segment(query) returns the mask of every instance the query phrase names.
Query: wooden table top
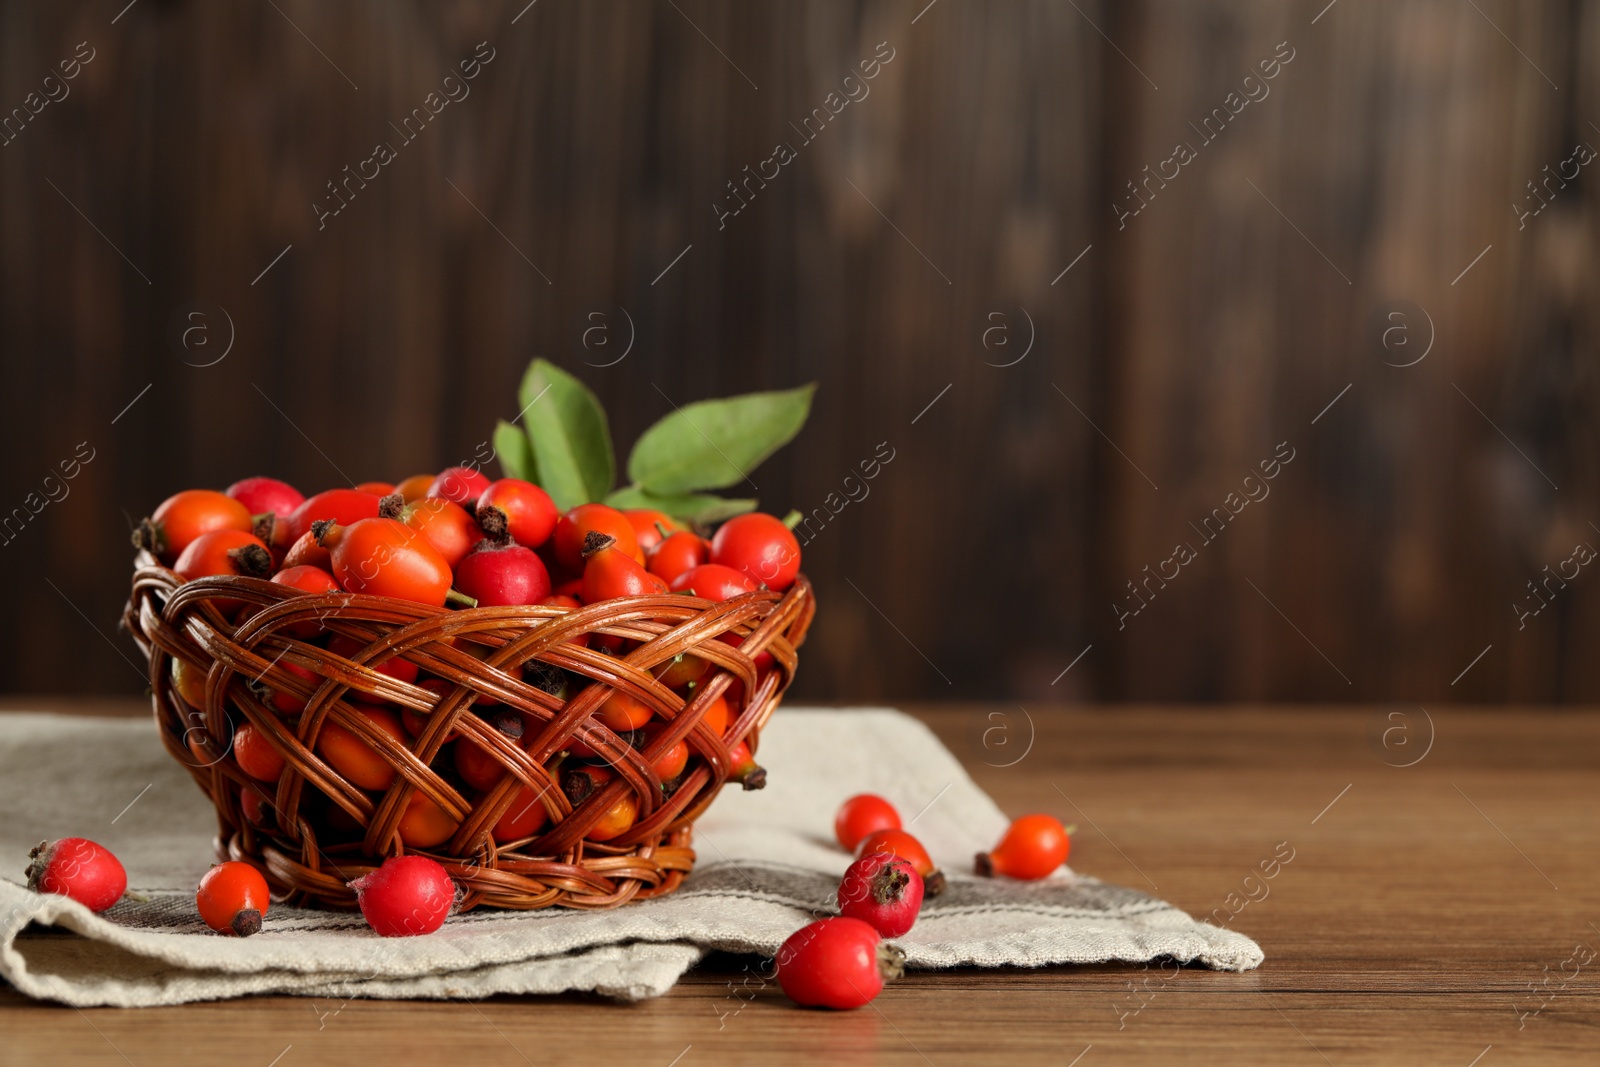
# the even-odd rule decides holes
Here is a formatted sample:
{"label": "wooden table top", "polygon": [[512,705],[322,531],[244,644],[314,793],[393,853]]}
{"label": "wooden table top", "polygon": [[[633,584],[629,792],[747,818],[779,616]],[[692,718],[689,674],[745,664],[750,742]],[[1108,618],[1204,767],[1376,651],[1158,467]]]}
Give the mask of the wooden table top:
{"label": "wooden table top", "polygon": [[[343,1004],[279,996],[160,1009],[75,1011],[0,992],[0,1064],[76,1063],[305,1065],[468,1060],[477,1066],[621,1062],[686,1067],[701,1063],[1054,1063],[1094,1067],[1116,1063],[1404,1063],[1483,1067],[1532,1062],[1595,1063],[1600,1010],[1600,829],[1595,819],[1600,717],[1581,712],[1517,709],[1036,707],[951,705],[915,707],[1006,811],[1050,810],[1079,825],[1072,857],[1077,870],[1151,891],[1198,916],[1211,915],[1256,938],[1267,955],[1261,969],[1243,974],[1118,966],[910,973],[867,1008],[846,1014],[797,1010],[772,986],[741,1002],[729,990],[744,961],[715,957],[658,1001],[622,1006],[591,997],[499,998],[479,1003],[352,1001]],[[83,713],[141,713],[132,703],[37,700],[9,704]],[[1263,880],[1258,866],[1276,854],[1293,856]]]}

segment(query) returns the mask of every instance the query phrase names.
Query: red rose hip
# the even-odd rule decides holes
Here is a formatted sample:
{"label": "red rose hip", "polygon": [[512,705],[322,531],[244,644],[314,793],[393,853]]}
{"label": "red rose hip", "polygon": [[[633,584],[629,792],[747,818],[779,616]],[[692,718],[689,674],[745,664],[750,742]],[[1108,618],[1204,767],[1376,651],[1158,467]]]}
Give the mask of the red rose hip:
{"label": "red rose hip", "polygon": [[447,468],[436,477],[425,493],[427,497],[439,497],[460,505],[469,506],[490,486],[489,479],[476,469],[460,466]]}
{"label": "red rose hip", "polygon": [[149,518],[142,520],[134,535],[134,543],[153,552],[165,562],[171,563],[197,538],[207,532],[224,529],[249,532],[253,525],[251,513],[242,503],[224,494],[210,490],[185,490],[170,497],[161,504]]}
{"label": "red rose hip", "polygon": [[506,478],[492,483],[477,498],[475,510],[480,512],[487,508],[497,509],[504,518],[509,534],[515,542],[528,548],[538,548],[549,540],[560,517],[560,513],[547,493],[541,488],[523,480]]}
{"label": "red rose hip", "polygon": [[897,937],[909,931],[916,921],[924,895],[923,879],[906,860],[888,853],[874,853],[853,861],[841,880],[837,897],[841,915],[866,921],[885,937]]}
{"label": "red rose hip", "polygon": [[900,816],[892,804],[880,796],[872,794],[859,794],[848,799],[842,804],[836,816],[835,827],[836,838],[845,850],[854,852],[860,842],[878,830],[889,829],[899,830],[902,826]]}
{"label": "red rose hip", "polygon": [[1054,817],[1047,814],[1031,814],[1019,817],[1010,825],[999,844],[992,851],[977,854],[975,864],[977,873],[984,876],[1000,875],[1021,880],[1037,880],[1047,877],[1064,863],[1070,853],[1070,830]]}
{"label": "red rose hip", "polygon": [[946,882],[945,876],[934,864],[923,845],[911,834],[899,829],[883,829],[873,833],[862,841],[857,855],[864,856],[879,852],[891,853],[904,859],[923,877],[926,896],[937,896],[944,890]]}
{"label": "red rose hip", "polygon": [[723,601],[742,594],[757,591],[758,585],[744,573],[723,565],[712,563],[697,566],[682,573],[669,584],[672,592],[684,592],[712,601]]}
{"label": "red rose hip", "polygon": [[75,900],[96,913],[104,911],[117,902],[126,891],[127,881],[125,870],[113,854],[101,845],[83,838],[65,838],[52,842],[43,842],[30,852],[31,861],[25,872],[29,887],[37,892],[59,894]]}
{"label": "red rose hip", "polygon": [[251,864],[239,861],[229,861],[211,867],[200,881],[196,896],[197,907],[202,918],[212,930],[241,937],[249,936],[259,932],[270,902],[269,888],[262,874]]}
{"label": "red rose hip", "polygon": [[874,999],[888,979],[898,978],[903,972],[904,953],[884,941],[871,925],[859,919],[842,917],[825,919],[808,924],[787,939],[775,957],[778,981],[786,994],[800,1006],[856,1009]]}
{"label": "red rose hip", "polygon": [[548,572],[538,555],[530,549],[509,540],[496,541],[486,539],[464,557],[455,570],[455,581],[458,592],[474,599],[480,607],[536,604],[551,594]]}
{"label": "red rose hip", "polygon": [[356,893],[362,914],[371,928],[382,937],[415,936],[434,932],[443,924],[454,902],[455,887],[443,865],[425,856],[411,854],[388,859],[376,870],[348,884]]}
{"label": "red rose hip", "polygon": [[242,503],[252,516],[269,513],[280,519],[286,519],[304,500],[304,495],[288,484],[276,479],[258,476],[243,479],[232,484],[225,490],[225,494]]}
{"label": "red rose hip", "polygon": [[792,585],[799,570],[801,557],[798,541],[790,529],[780,520],[770,515],[756,512],[732,517],[720,527],[712,538],[710,552],[711,562],[738,570],[770,589],[783,592]]}

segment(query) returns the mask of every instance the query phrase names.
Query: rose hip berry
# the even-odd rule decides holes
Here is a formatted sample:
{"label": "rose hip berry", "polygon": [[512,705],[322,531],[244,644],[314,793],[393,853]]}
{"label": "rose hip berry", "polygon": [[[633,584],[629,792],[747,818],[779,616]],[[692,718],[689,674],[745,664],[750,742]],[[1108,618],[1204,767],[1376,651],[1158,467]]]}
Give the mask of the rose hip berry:
{"label": "rose hip berry", "polygon": [[[306,499],[289,517],[281,538],[291,546],[311,530],[314,521],[331,520],[343,526],[349,526],[360,520],[378,516],[380,498],[352,488],[328,490]],[[279,537],[275,532],[274,541]]]}
{"label": "rose hip berry", "polygon": [[854,852],[862,841],[876,831],[886,829],[900,830],[902,826],[900,816],[892,804],[880,796],[872,794],[859,794],[848,799],[842,804],[836,815],[834,828],[837,840],[846,851]]}
{"label": "rose hip berry", "polygon": [[881,990],[885,981],[902,976],[904,955],[898,948],[885,942],[871,925],[857,918],[841,917],[818,920],[802,928],[786,940],[775,958],[778,980],[785,993],[799,1005],[840,1009],[855,1009],[871,1001]]}
{"label": "rose hip berry", "polygon": [[265,578],[272,574],[272,558],[265,544],[249,532],[223,529],[211,531],[199,536],[188,545],[173,564],[174,571],[187,581],[205,577],[231,575]]}
{"label": "rose hip berry", "polygon": [[30,863],[25,872],[29,888],[37,892],[58,894],[70,897],[96,913],[104,911],[117,902],[126,890],[127,882],[125,870],[113,854],[101,845],[83,838],[65,838],[52,842],[43,842],[30,852]]}
{"label": "rose hip berry", "polygon": [[[387,755],[381,753],[355,732],[330,720],[323,723],[315,745],[316,753],[353,784],[363,789],[374,790],[386,789],[392,784],[397,772]],[[385,733],[402,747],[410,744],[399,715],[387,708],[357,706],[351,710],[365,720],[366,730]]]}
{"label": "rose hip berry", "polygon": [[[463,779],[474,788],[485,791],[494,787],[507,773],[504,763],[498,754],[485,748],[468,738],[463,737],[455,743],[453,755],[454,766]],[[489,725],[512,743],[520,742],[524,732],[524,723],[520,715],[509,708],[501,708],[486,718]]]}
{"label": "rose hip berry", "polygon": [[582,599],[588,604],[616,598],[667,593],[666,583],[643,567],[623,549],[618,541],[608,534],[590,532],[586,537],[583,553]]}
{"label": "rose hip berry", "polygon": [[447,842],[459,829],[460,823],[443,808],[424,793],[418,792],[412,796],[398,824],[398,831],[403,843],[410,848],[431,848]]}
{"label": "rose hip berry", "polygon": [[711,542],[711,562],[738,570],[772,590],[784,591],[792,585],[799,570],[801,557],[798,541],[790,529],[779,519],[763,513],[750,513],[731,518],[717,530]]}
{"label": "rose hip berry", "polygon": [[507,478],[491,483],[477,498],[475,510],[480,513],[489,508],[499,510],[511,537],[518,544],[531,549],[539,547],[549,540],[561,515],[544,489],[522,480]]}
{"label": "rose hip berry", "polygon": [[1031,814],[1019,817],[1010,825],[999,844],[989,852],[977,854],[975,864],[977,873],[983,876],[1001,875],[1021,880],[1035,880],[1045,878],[1064,863],[1070,853],[1070,830],[1054,817],[1046,814]]}
{"label": "rose hip berry", "polygon": [[418,474],[403,479],[396,483],[393,491],[400,494],[406,503],[411,503],[425,498],[436,475],[430,474]]}
{"label": "rose hip berry", "polygon": [[319,544],[330,551],[333,576],[350,592],[408,600],[440,608],[450,599],[452,574],[448,561],[422,537],[398,520],[374,516],[347,526],[321,519],[312,527]]}
{"label": "rose hip berry", "polygon": [[211,531],[225,529],[249,532],[253,524],[251,514],[245,505],[225,494],[209,490],[185,490],[170,497],[162,503],[148,519],[142,520],[133,537],[135,545],[151,551],[170,565],[198,536]]}
{"label": "rose hip berry", "polygon": [[709,547],[704,539],[691,531],[676,531],[655,545],[648,555],[648,570],[670,583],[682,574],[709,561]]}
{"label": "rose hip berry", "polygon": [[[285,567],[270,578],[273,583],[296,589],[308,594],[315,595],[341,591],[339,585],[328,571],[320,567],[305,564]],[[284,626],[283,633],[305,640],[318,636],[324,628],[319,621],[308,620]]]}
{"label": "rose hip berry", "polygon": [[571,575],[581,575],[584,570],[585,541],[589,532],[597,532],[614,538],[618,549],[642,564],[643,558],[632,523],[620,512],[604,504],[590,503],[576,506],[560,518],[552,536],[551,546],[557,561]]}
{"label": "rose hip berry", "polygon": [[461,560],[455,571],[456,588],[463,594],[474,599],[480,607],[536,604],[551,594],[549,574],[537,553],[511,540],[504,524],[504,516],[492,509],[482,511],[486,537]]}
{"label": "rose hip berry", "polygon": [[677,522],[660,510],[654,509],[623,509],[622,513],[633,527],[640,550],[645,553],[646,559],[665,537],[682,528]]}
{"label": "rose hip berry", "polygon": [[269,513],[280,519],[286,519],[304,500],[304,496],[297,489],[277,479],[257,476],[243,479],[232,484],[225,490],[225,494],[242,503],[252,516]]}
{"label": "rose hip berry", "polygon": [[744,790],[750,791],[764,788],[767,781],[767,770],[756,763],[746,741],[741,741],[730,750],[730,780],[735,780],[740,782]]}
{"label": "rose hip berry", "polygon": [[489,479],[480,472],[471,468],[458,466],[446,469],[437,476],[427,490],[425,496],[442,498],[464,506],[470,506],[490,485]]}
{"label": "rose hip berry", "polygon": [[492,835],[497,844],[505,844],[528,837],[544,826],[548,819],[548,812],[541,799],[541,793],[523,785],[517,792],[510,807],[505,811],[492,829]]}
{"label": "rose hip berry", "polygon": [[757,584],[743,572],[720,564],[711,563],[697,566],[682,573],[669,584],[672,592],[683,592],[712,601],[723,601],[739,595],[758,590]]}
{"label": "rose hip berry", "polygon": [[838,890],[838,905],[842,915],[867,921],[884,937],[894,937],[906,934],[915,923],[924,895],[923,879],[906,860],[888,853],[874,853],[855,860],[845,872]]}
{"label": "rose hip berry", "polygon": [[908,861],[923,878],[926,896],[937,896],[944,890],[946,882],[944,875],[933,863],[927,851],[915,837],[901,829],[883,829],[873,833],[862,841],[857,851],[858,857],[880,852],[891,853]]}
{"label": "rose hip berry", "polygon": [[439,929],[448,915],[455,898],[455,886],[444,867],[430,858],[415,854],[388,858],[378,869],[347,884],[355,891],[362,914],[371,928],[382,937],[400,937],[427,934]]}
{"label": "rose hip berry", "polygon": [[397,519],[416,532],[436,550],[454,569],[481,539],[484,534],[477,522],[467,510],[450,501],[439,498],[426,498],[408,505],[397,492],[380,499],[380,517]]}
{"label": "rose hip berry", "polygon": [[211,867],[200,881],[196,896],[197,909],[208,927],[217,932],[243,937],[259,932],[270,901],[269,889],[263,875],[250,863],[230,861]]}
{"label": "rose hip berry", "polygon": [[267,739],[266,734],[249,721],[239,725],[234,734],[233,745],[234,758],[241,769],[252,778],[264,782],[276,783],[285,765],[285,758]]}
{"label": "rose hip berry", "polygon": [[[285,569],[301,566],[313,566],[326,571],[331,571],[331,553],[317,542],[315,537],[309,530],[290,544],[283,554],[281,566]],[[269,546],[277,550],[274,541],[269,540]],[[274,532],[273,539],[278,536]]]}

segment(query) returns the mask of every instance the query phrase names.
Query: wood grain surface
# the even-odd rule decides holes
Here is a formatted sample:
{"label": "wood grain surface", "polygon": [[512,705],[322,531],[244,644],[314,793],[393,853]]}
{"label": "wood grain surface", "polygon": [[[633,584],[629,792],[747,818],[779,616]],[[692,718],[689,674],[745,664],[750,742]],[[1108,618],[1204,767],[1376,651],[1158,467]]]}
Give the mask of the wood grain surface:
{"label": "wood grain surface", "polygon": [[[819,381],[813,425],[744,487],[771,509],[825,516],[805,554],[824,607],[796,693],[810,699],[1597,701],[1600,586],[1586,571],[1523,629],[1511,607],[1596,530],[1595,183],[1550,179],[1581,140],[1600,145],[1596,6],[1553,0],[1296,0],[736,3],[731,0],[206,3],[194,0],[78,0],[0,6],[0,116],[11,115],[82,42],[94,55],[61,97],[0,137],[1,523],[0,576],[17,610],[0,614],[0,689],[129,693],[139,681],[112,629],[127,589],[129,526],[173,490],[270,472],[314,490],[477,458],[531,356],[555,358],[597,389],[623,442],[688,398]],[[1285,441],[1296,458],[1211,544],[1196,529]],[[417,135],[400,127],[482,41],[495,56]],[[1189,540],[1199,554],[1123,629],[1112,609]],[[83,443],[95,456],[68,485],[44,481]],[[894,54],[868,83],[843,81],[883,45]],[[352,179],[380,141],[397,151],[372,180]],[[753,178],[781,141],[798,153],[770,180]],[[1181,140],[1198,153],[1170,181],[1157,176]],[[883,444],[895,457],[871,483],[858,470]],[[1293,55],[1268,82],[1244,81],[1277,54]]]}
{"label": "wood grain surface", "polygon": [[[278,997],[140,1011],[63,1009],[0,992],[0,1064],[327,1064],[462,1061],[489,1064],[591,1064],[602,1058],[663,1067],[711,1063],[965,1064],[996,1063],[1437,1064],[1594,1063],[1600,1014],[1600,965],[1573,962],[1600,947],[1600,865],[1593,793],[1600,727],[1594,716],[1532,709],[1238,707],[1205,714],[1164,707],[1050,709],[1005,704],[914,707],[1009,813],[1045,809],[1079,825],[1072,857],[1078,871],[1146,889],[1197,915],[1212,914],[1259,941],[1267,962],[1246,975],[1122,966],[911,973],[865,1009],[843,1015],[796,1010],[772,987],[743,992],[748,959],[713,958],[662,999],[625,1007],[588,997],[498,998],[482,1003],[323,1001]],[[141,713],[137,707],[37,699],[28,706],[66,711]],[[1259,867],[1286,843],[1294,857],[1263,882]]]}

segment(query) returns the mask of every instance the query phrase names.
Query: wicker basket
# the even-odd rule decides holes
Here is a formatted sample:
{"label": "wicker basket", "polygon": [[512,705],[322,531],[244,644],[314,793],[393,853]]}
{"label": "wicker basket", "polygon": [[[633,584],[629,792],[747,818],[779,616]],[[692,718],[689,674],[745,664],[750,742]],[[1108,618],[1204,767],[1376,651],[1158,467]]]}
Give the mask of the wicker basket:
{"label": "wicker basket", "polygon": [[[417,790],[461,822],[453,838],[436,848],[415,850],[441,861],[463,888],[461,906],[604,908],[673,891],[692,867],[691,826],[730,776],[730,750],[743,739],[754,753],[759,733],[789,686],[816,603],[803,575],[786,593],[755,592],[718,603],[679,594],[623,598],[574,609],[528,606],[445,610],[388,598],[340,593],[309,595],[258,578],[220,577],[185,582],[148,552],[140,551],[123,622],[148,658],[153,709],[164,743],[213,801],[219,818],[218,857],[256,861],[277,893],[293,904],[347,908],[355,905],[346,883],[406,849],[396,827]],[[318,732],[330,721],[356,733],[398,772],[386,791],[363,791],[315,753]],[[591,716],[613,690],[627,691],[669,724],[642,753]],[[548,766],[577,739],[614,766],[616,777],[574,808]],[[454,730],[495,755],[508,772],[498,786],[480,794],[460,784],[436,757]],[[230,755],[233,727],[248,720],[286,760],[276,788],[248,777]],[[373,726],[345,698],[351,690],[427,715],[426,727],[406,745]],[[550,818],[531,839],[496,845],[490,831],[524,786],[538,792]],[[715,666],[687,700],[652,677],[651,668],[691,652]],[[625,790],[635,793],[639,816],[630,831],[601,845],[584,836]],[[377,672],[370,665],[399,657],[456,687],[442,696]],[[521,714],[522,741],[510,741],[470,709],[480,694]],[[176,656],[206,673],[204,707],[190,707],[171,683],[170,660]],[[365,646],[347,659],[290,634],[308,621]],[[649,760],[684,739],[692,756],[676,786],[664,789]],[[723,738],[700,722],[705,707],[740,681]],[[266,794],[273,816],[259,826],[244,818],[240,794],[252,786]],[[263,686],[308,699],[304,712],[285,718],[262,701]],[[589,633],[638,644],[619,658],[585,645]],[[566,672],[565,700],[533,683],[554,667]],[[331,805],[343,810],[348,833],[317,836]],[[312,684],[283,668],[286,662],[308,669],[322,680]],[[764,650],[773,666],[758,677],[753,660]],[[717,638],[725,633],[744,638],[737,646]]]}

